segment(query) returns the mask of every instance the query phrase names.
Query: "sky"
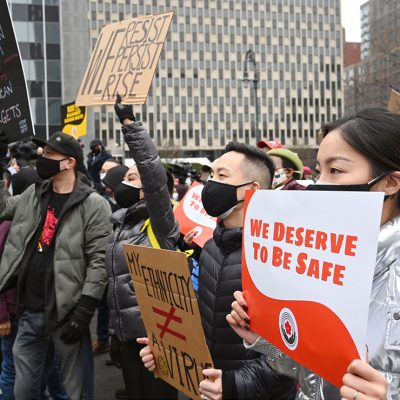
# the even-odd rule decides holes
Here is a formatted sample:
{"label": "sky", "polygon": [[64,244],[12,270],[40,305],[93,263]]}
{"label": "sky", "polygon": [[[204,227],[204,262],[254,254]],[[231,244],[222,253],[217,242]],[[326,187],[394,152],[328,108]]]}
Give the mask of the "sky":
{"label": "sky", "polygon": [[346,31],[346,41],[351,42],[359,42],[361,38],[360,21],[360,5],[364,4],[367,0],[341,0],[342,16],[342,25]]}

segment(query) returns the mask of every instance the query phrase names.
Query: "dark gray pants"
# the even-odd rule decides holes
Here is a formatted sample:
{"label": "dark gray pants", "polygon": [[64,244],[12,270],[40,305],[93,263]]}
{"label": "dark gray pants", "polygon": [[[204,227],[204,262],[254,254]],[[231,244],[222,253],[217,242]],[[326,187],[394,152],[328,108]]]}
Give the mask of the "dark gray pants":
{"label": "dark gray pants", "polygon": [[62,380],[65,388],[71,400],[93,400],[93,362],[91,342],[89,329],[77,344],[67,345],[60,339],[61,327],[49,333],[46,328],[44,313],[33,312],[25,310],[20,318],[18,331],[13,349],[16,377],[14,391],[15,398],[19,400],[40,400],[43,380],[46,374],[45,367],[47,363],[49,349],[54,345],[55,356],[60,363]]}

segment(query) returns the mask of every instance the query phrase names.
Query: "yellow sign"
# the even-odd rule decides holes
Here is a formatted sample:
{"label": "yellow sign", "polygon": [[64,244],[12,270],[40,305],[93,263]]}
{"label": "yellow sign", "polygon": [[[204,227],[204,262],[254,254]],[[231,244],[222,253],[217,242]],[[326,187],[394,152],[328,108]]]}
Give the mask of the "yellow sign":
{"label": "yellow sign", "polygon": [[86,107],[82,106],[78,106],[73,102],[66,104],[61,106],[62,131],[76,138],[86,135],[87,125],[87,118]]}

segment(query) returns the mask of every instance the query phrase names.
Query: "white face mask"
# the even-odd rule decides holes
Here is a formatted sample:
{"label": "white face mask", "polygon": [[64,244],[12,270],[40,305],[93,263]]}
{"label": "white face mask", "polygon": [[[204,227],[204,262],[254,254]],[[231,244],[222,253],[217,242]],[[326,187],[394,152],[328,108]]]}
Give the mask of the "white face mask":
{"label": "white face mask", "polygon": [[274,177],[272,183],[272,189],[274,189],[278,187],[284,183],[287,179],[287,175],[285,169],[282,168],[275,171]]}
{"label": "white face mask", "polygon": [[131,183],[127,181],[122,181],[121,183],[124,185],[132,187],[139,189],[142,189],[142,186],[138,186]]}
{"label": "white face mask", "polygon": [[100,176],[100,180],[103,180],[105,177],[107,173],[106,172],[102,172],[98,175]]}
{"label": "white face mask", "polygon": [[7,170],[11,173],[9,174],[13,175],[17,173],[17,170],[13,167],[8,167]]}
{"label": "white face mask", "polygon": [[319,185],[335,185],[332,183],[319,180],[314,184]]}
{"label": "white face mask", "polygon": [[235,205],[224,213],[218,216],[218,217],[220,220],[224,220],[230,216],[237,207],[237,205]]}
{"label": "white face mask", "polygon": [[177,201],[179,196],[180,195],[176,192],[175,191],[172,195],[173,200]]}

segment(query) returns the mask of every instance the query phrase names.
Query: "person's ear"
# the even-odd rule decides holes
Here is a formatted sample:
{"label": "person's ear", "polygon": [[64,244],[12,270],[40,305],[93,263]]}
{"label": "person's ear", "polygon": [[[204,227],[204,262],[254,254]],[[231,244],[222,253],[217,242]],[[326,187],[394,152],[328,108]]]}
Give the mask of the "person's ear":
{"label": "person's ear", "polygon": [[380,184],[379,190],[380,190],[384,191],[386,195],[390,196],[400,192],[400,171],[396,171],[388,175],[384,178],[382,182],[382,187]]}
{"label": "person's ear", "polygon": [[61,164],[61,168],[66,169],[74,169],[76,164],[76,160],[74,158],[70,157],[69,158],[62,161]]}
{"label": "person's ear", "polygon": [[143,189],[140,189],[139,195],[140,193],[140,199],[144,199],[144,194]]}
{"label": "person's ear", "polygon": [[290,168],[285,168],[285,170],[287,178],[293,178],[294,172],[294,170]]}
{"label": "person's ear", "polygon": [[241,187],[237,189],[237,200],[242,201],[244,200],[244,198],[246,190],[256,190],[260,188],[260,186],[259,182],[255,181],[254,181],[248,186],[246,185]]}
{"label": "person's ear", "polygon": [[259,182],[257,181],[253,181],[250,188],[252,190],[257,190],[261,188],[261,186]]}

